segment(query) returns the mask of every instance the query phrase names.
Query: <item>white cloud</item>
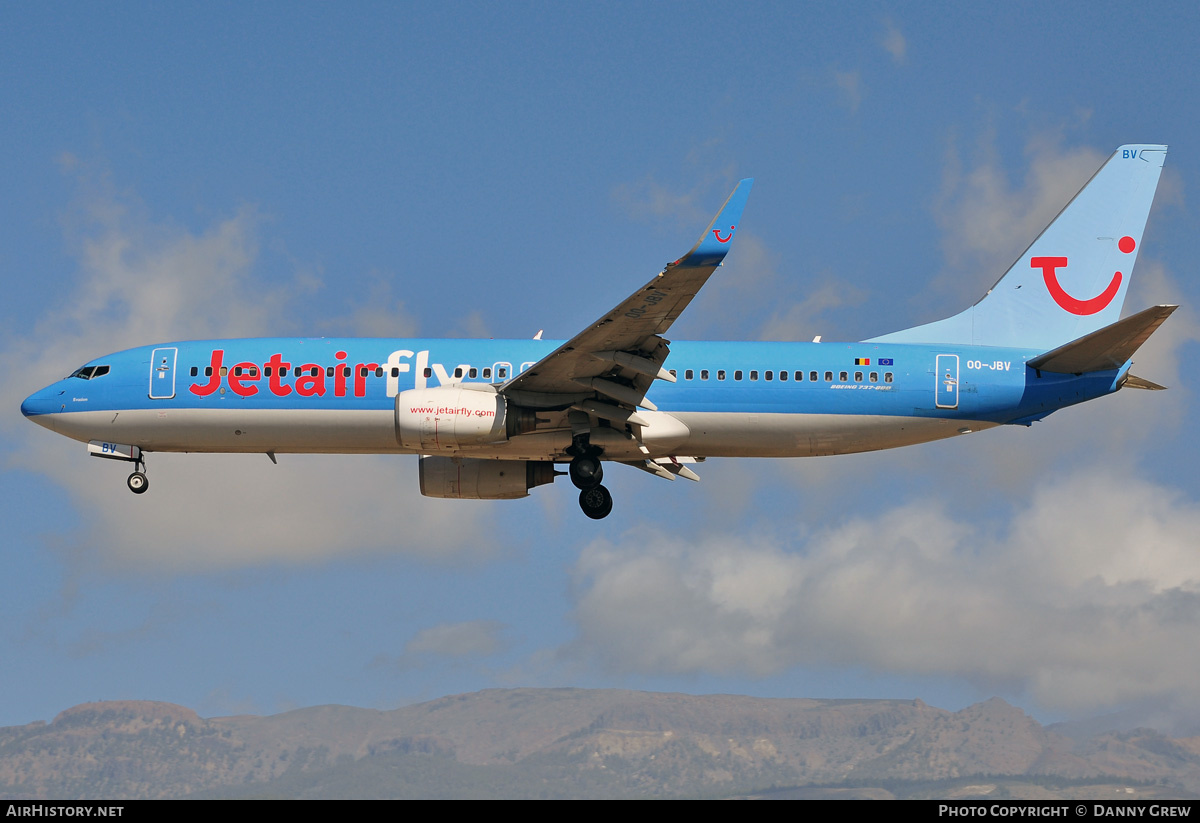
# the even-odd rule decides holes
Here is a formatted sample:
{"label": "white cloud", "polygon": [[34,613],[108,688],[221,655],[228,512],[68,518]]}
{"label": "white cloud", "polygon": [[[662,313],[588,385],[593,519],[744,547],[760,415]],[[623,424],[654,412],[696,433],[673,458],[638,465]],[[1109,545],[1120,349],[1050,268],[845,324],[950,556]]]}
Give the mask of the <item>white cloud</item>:
{"label": "white cloud", "polygon": [[619,185],[613,189],[613,198],[632,218],[640,220],[670,218],[682,223],[698,223],[708,217],[700,203],[711,181],[696,183],[690,191],[680,192],[674,187],[660,182],[652,176],[648,175],[640,180]]}
{"label": "white cloud", "polygon": [[1027,169],[1019,184],[1010,179],[994,146],[994,135],[988,131],[978,139],[973,162],[964,161],[954,143],[949,147],[939,200],[935,207],[935,216],[944,233],[943,249],[952,272],[940,277],[934,290],[952,300],[954,305],[973,303],[990,287],[1072,198],[1109,155],[1087,147],[1063,148],[1055,137],[1041,135],[1030,140],[1026,147]]}
{"label": "white cloud", "polygon": [[685,538],[661,533],[629,535],[617,544],[597,540],[585,549],[575,570],[579,647],[612,670],[644,674],[715,673],[774,674],[797,665],[853,666],[900,675],[958,676],[991,688],[1025,688],[1043,708],[1092,711],[1138,700],[1167,700],[1199,709],[1200,658],[1190,653],[1200,624],[1200,557],[1194,536],[1200,532],[1200,504],[1153,483],[1101,467],[1063,477],[1033,489],[1007,529],[997,534],[973,519],[954,516],[937,503],[919,501],[875,515],[858,517],[808,537],[763,537],[752,532]]}
{"label": "white cloud", "polygon": [[455,657],[489,656],[503,649],[504,645],[501,635],[505,625],[495,621],[478,620],[472,621],[440,624],[420,631],[405,646],[405,655],[420,654],[432,654]]}
{"label": "white cloud", "polygon": [[408,310],[405,302],[396,296],[394,286],[396,275],[374,270],[368,279],[369,284],[366,292],[359,296],[359,305],[349,316],[325,319],[322,323],[322,332],[334,336],[349,335],[367,337],[416,337],[419,331],[419,322]]}
{"label": "white cloud", "polygon": [[759,335],[761,340],[792,341],[810,342],[815,336],[827,333],[820,324],[825,313],[833,309],[861,304],[866,296],[866,292],[850,283],[836,280],[832,276],[820,285],[810,289],[806,298],[774,313],[763,327]]}
{"label": "white cloud", "polygon": [[857,111],[861,103],[863,95],[863,85],[861,72],[857,71],[842,72],[834,70],[833,75],[834,85],[842,95],[843,103],[849,108],[852,113]]}
{"label": "white cloud", "polygon": [[904,36],[892,21],[888,20],[884,22],[885,30],[880,43],[897,64],[903,64],[906,59],[907,44]]}
{"label": "white cloud", "polygon": [[719,139],[696,147],[689,152],[684,172],[691,188],[683,190],[678,186],[662,182],[653,175],[648,174],[638,180],[617,185],[612,190],[613,199],[631,218],[642,221],[667,219],[684,228],[695,226],[698,233],[714,214],[737,180],[736,169],[718,156],[709,156],[712,149],[720,145]]}
{"label": "white cloud", "polygon": [[402,554],[438,563],[490,556],[495,546],[480,539],[475,523],[480,510],[468,502],[421,498],[417,484],[417,462],[413,456],[279,455],[277,467],[264,455],[197,455],[151,454],[148,459],[151,488],[145,495],[130,495],[124,484],[127,466],[84,456],[83,447],[46,434],[36,451],[23,456],[68,490],[83,522],[76,539],[88,548],[92,563],[148,572],[205,571],[283,563],[308,564],[365,552]]}
{"label": "white cloud", "polygon": [[738,234],[728,259],[728,267],[716,270],[672,331],[679,339],[745,339],[754,333],[751,323],[756,316],[771,308],[763,302],[763,295],[779,291],[778,255],[770,251],[760,237],[743,229]]}
{"label": "white cloud", "polygon": [[[81,528],[76,539],[89,549],[75,558],[153,571],[232,568],[280,562],[312,562],[360,551],[393,552],[426,558],[463,559],[489,553],[476,527],[482,509],[492,504],[464,505],[422,498],[416,489],[417,469],[413,457],[282,457],[275,467],[263,456],[149,455],[150,492],[136,497],[124,489],[125,466],[87,458],[81,445],[52,435],[10,414],[0,421],[11,463],[48,475],[65,488],[79,509]],[[66,374],[88,359],[133,346],[182,339],[256,335],[277,331],[288,297],[312,290],[311,277],[297,275],[297,283],[265,285],[256,271],[259,222],[252,208],[244,208],[199,232],[151,220],[134,198],[84,183],[79,205],[67,221],[68,243],[79,256],[79,280],[59,287],[60,300],[27,337],[4,339],[0,362],[5,374],[21,377],[2,382],[0,404],[14,410],[26,394]]]}

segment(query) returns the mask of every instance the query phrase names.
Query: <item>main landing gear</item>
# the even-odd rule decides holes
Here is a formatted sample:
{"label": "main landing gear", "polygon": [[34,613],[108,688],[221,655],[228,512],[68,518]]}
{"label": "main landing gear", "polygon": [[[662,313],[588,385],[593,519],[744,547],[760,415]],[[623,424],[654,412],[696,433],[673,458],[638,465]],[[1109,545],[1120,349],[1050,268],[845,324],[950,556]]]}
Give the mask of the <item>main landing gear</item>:
{"label": "main landing gear", "polygon": [[602,485],[596,485],[595,487],[581,490],[579,497],[579,504],[585,515],[592,519],[602,519],[612,512],[613,501],[610,492]]}
{"label": "main landing gear", "polygon": [[580,489],[579,504],[585,515],[592,519],[601,519],[610,514],[613,504],[611,493],[601,484],[603,476],[603,469],[600,457],[600,450],[589,446],[582,437],[571,449],[576,453],[569,466],[569,476],[573,484]]}

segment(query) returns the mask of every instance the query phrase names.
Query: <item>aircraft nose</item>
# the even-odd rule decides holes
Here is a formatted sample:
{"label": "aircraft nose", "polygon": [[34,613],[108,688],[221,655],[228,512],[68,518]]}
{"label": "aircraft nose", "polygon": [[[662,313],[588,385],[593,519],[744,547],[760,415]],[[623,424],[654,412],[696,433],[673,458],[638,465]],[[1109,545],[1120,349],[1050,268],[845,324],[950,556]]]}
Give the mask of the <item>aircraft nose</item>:
{"label": "aircraft nose", "polygon": [[32,394],[23,401],[21,405],[22,414],[28,418],[33,418],[37,423],[36,417],[46,415],[60,410],[59,396],[60,392],[52,391],[52,387],[47,387]]}

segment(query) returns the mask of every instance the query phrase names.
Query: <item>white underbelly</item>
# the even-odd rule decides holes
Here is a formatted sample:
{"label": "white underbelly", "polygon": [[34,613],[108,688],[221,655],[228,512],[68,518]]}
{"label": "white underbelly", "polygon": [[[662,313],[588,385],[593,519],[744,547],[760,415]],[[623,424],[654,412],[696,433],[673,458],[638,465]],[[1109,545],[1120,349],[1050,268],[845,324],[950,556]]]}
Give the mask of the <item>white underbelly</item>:
{"label": "white underbelly", "polygon": [[[390,410],[228,410],[160,409],[148,410],[74,412],[47,416],[47,428],[81,441],[102,440],[138,446],[147,451],[255,453],[404,453],[396,438],[394,413]],[[964,430],[977,431],[997,425],[989,422],[869,415],[723,413],[679,412],[669,414],[687,426],[687,439],[672,439],[669,448],[651,448],[651,456],[799,457],[848,453],[893,448],[955,436]],[[560,459],[571,442],[570,432],[563,429],[516,436],[504,442],[460,449],[446,454],[499,459]],[[609,459],[634,459],[644,456],[631,436],[609,430],[595,434],[594,442],[604,448]]]}

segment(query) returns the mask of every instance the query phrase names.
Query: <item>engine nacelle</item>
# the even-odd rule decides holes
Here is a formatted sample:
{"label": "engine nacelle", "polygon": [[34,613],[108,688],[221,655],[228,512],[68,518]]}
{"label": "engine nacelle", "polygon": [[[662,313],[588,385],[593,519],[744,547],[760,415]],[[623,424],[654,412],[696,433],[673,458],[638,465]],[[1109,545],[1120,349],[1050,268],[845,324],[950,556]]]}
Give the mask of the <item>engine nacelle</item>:
{"label": "engine nacelle", "polygon": [[419,460],[420,487],[422,495],[439,498],[470,499],[514,499],[528,496],[529,488],[552,482],[555,476],[553,463],[547,462],[531,462],[508,460],[496,460],[435,456],[422,456]]}
{"label": "engine nacelle", "polygon": [[506,399],[493,391],[482,391],[453,386],[442,386],[433,388],[408,390],[397,394],[395,404],[395,423],[397,440],[404,448],[419,452],[452,451],[462,447],[507,441],[506,420]]}

